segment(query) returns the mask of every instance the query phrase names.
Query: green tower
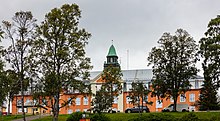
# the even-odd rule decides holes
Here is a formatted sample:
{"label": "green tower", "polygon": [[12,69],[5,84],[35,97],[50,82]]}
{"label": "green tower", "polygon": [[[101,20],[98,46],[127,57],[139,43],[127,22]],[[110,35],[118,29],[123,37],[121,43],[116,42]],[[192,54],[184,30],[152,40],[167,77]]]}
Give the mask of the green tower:
{"label": "green tower", "polygon": [[116,53],[115,47],[112,45],[111,46],[109,49],[108,55],[106,56],[107,60],[108,61],[104,63],[104,68],[109,67],[107,66],[120,67],[120,64],[118,62],[118,57]]}

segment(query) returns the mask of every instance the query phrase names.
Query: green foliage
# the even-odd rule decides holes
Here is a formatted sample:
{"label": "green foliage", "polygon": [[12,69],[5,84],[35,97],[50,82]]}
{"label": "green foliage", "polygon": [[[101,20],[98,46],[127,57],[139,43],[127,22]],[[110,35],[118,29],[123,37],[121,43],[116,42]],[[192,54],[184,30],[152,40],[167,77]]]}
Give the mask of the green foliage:
{"label": "green foliage", "polygon": [[82,117],[83,112],[77,112],[73,113],[70,115],[68,117],[66,121],[79,121]]}
{"label": "green foliage", "polygon": [[[19,11],[21,12],[16,12],[12,19],[12,22],[8,21],[3,21],[3,30],[5,37],[10,41],[6,43],[10,43],[8,47],[3,52],[4,58],[13,71],[17,74],[19,83],[18,87],[20,85],[21,96],[22,96],[21,100],[23,116],[23,117],[25,121],[24,102],[24,92],[27,88],[29,84],[30,78],[32,78],[31,74],[30,73],[32,69],[32,65],[33,64],[29,63],[28,58],[30,54],[29,49],[30,51],[30,45],[33,41],[33,34],[35,31],[36,23],[35,25],[36,20],[30,11]],[[15,94],[19,92],[13,92]],[[9,96],[11,95],[12,97],[11,93]],[[18,91],[20,90],[15,90]]]}
{"label": "green foliage", "polygon": [[104,114],[100,113],[102,114],[99,113],[97,114],[95,114],[91,116],[90,120],[93,121],[111,121],[109,117],[108,117]]}
{"label": "green foliage", "polygon": [[[152,104],[152,102],[148,102],[147,97],[150,92],[152,92],[142,83],[144,82],[132,82],[132,88],[130,89],[129,96],[131,100],[130,104],[131,103],[135,105],[140,105],[140,100],[141,102],[141,104],[142,106],[144,101],[146,104]],[[142,102],[141,100],[142,98]]]}
{"label": "green foliage", "polygon": [[199,121],[199,120],[198,116],[193,113],[189,113],[184,115],[183,114],[182,118],[179,119],[179,121]]}
{"label": "green foliage", "polygon": [[85,48],[91,35],[84,29],[79,28],[79,20],[81,17],[81,12],[78,5],[74,4],[65,4],[59,8],[55,8],[45,15],[45,20],[38,26],[36,34],[36,41],[32,45],[30,64],[31,63],[35,64],[32,66],[35,67],[34,72],[42,76],[37,78],[39,78],[39,85],[35,86],[41,88],[35,90],[38,96],[46,96],[49,98],[40,98],[43,99],[49,99],[46,101],[50,102],[47,106],[52,108],[54,120],[58,120],[59,109],[63,107],[68,104],[68,101],[63,101],[64,103],[59,108],[60,99],[60,94],[63,90],[66,93],[72,93],[77,90],[79,93],[87,95],[91,92],[90,86],[81,81],[88,79],[89,74],[88,70],[91,69],[90,63],[90,59],[86,57]]}
{"label": "green foliage", "polygon": [[220,17],[218,14],[218,16],[210,21],[208,25],[208,29],[205,33],[205,37],[204,37],[199,41],[200,45],[200,50],[199,52],[202,58],[203,57],[204,59],[202,65],[204,72],[204,82],[203,87],[201,91],[200,103],[201,107],[208,110],[212,110],[218,107],[217,104],[217,91],[220,86],[220,61],[219,62],[220,58],[220,33]]}
{"label": "green foliage", "polygon": [[195,65],[197,60],[196,56],[197,52],[197,46],[195,42],[191,36],[186,31],[182,29],[178,29],[175,34],[176,35],[172,35],[169,33],[164,33],[157,43],[159,43],[159,47],[154,47],[151,51],[148,58],[149,64],[150,66],[152,64],[154,79],[152,83],[152,87],[154,90],[152,94],[160,99],[173,97],[174,101],[174,110],[176,110],[176,102],[179,95],[185,93],[190,87],[189,79],[196,75],[197,73],[196,65]]}
{"label": "green foliage", "polygon": [[121,82],[122,73],[120,67],[116,67],[111,66],[104,68],[102,75],[102,79],[106,82],[104,83],[103,83],[100,90],[96,92],[95,98],[92,103],[92,105],[93,105],[101,111],[106,110],[112,107],[113,101],[114,103],[114,98],[118,98],[116,97],[121,93],[122,89]]}

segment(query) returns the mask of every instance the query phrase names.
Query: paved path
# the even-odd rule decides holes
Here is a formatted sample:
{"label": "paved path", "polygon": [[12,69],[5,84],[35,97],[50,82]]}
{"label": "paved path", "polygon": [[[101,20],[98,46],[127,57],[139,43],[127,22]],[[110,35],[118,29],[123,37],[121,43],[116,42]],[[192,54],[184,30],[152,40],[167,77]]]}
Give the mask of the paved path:
{"label": "paved path", "polygon": [[[41,117],[49,116],[49,114],[45,114],[43,115],[39,116],[41,115],[30,116],[26,117],[26,121],[31,121],[37,119],[39,119]],[[11,120],[14,121],[23,121],[23,118],[19,118],[21,119]]]}

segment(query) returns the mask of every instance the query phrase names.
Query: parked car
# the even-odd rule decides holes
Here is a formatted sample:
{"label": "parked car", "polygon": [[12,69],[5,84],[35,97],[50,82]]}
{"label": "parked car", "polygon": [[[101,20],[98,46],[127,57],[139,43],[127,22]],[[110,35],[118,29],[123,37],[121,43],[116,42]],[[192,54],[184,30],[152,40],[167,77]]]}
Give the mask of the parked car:
{"label": "parked car", "polygon": [[125,113],[137,113],[142,112],[142,107],[143,107],[143,113],[150,112],[149,108],[146,106],[137,106],[138,107],[128,108],[125,110]]}
{"label": "parked car", "polygon": [[[189,105],[187,104],[176,104],[176,111],[181,112],[189,112]],[[173,111],[173,108],[174,104],[170,104],[170,105],[166,107],[161,111],[164,112],[168,112]]]}

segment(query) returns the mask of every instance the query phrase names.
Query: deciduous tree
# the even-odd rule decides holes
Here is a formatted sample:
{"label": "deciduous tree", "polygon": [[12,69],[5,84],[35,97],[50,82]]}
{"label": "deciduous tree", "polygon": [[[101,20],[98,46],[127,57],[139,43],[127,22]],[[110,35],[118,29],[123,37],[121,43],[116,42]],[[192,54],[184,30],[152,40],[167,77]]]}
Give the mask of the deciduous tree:
{"label": "deciduous tree", "polygon": [[210,21],[208,25],[208,29],[205,33],[205,37],[202,38],[199,43],[200,43],[200,50],[199,52],[202,58],[204,58],[202,65],[204,72],[204,82],[202,90],[201,89],[200,103],[203,108],[206,109],[210,110],[218,108],[217,103],[218,105],[217,98],[217,91],[220,86],[220,61],[220,17],[218,14],[218,16]]}
{"label": "deciduous tree", "polygon": [[81,12],[78,5],[74,4],[66,4],[59,8],[53,8],[50,12],[46,14],[45,19],[37,29],[37,37],[35,42],[32,47],[32,63],[35,63],[36,70],[41,76],[39,84],[43,85],[42,89],[43,94],[42,95],[47,97],[49,103],[46,105],[51,108],[52,108],[53,118],[54,121],[58,121],[59,110],[63,107],[68,103],[67,101],[59,106],[60,102],[60,94],[70,89],[74,92],[78,90],[79,93],[86,94],[90,92],[89,86],[84,84],[82,81],[88,78],[89,74],[88,70],[91,69],[90,63],[90,59],[85,56],[85,47],[88,42],[88,40],[92,35],[85,30],[79,27],[79,20],[81,17]]}
{"label": "deciduous tree", "polygon": [[122,73],[120,67],[116,67],[109,65],[111,66],[107,66],[109,67],[104,68],[102,75],[101,74],[102,79],[104,82],[101,87],[101,90],[97,91],[96,96],[95,94],[95,99],[93,103],[100,111],[107,110],[112,107],[114,100],[114,98],[118,98],[118,95],[121,93],[122,89],[121,83]]}
{"label": "deciduous tree", "polygon": [[176,111],[176,106],[179,95],[184,94],[190,87],[189,79],[196,75],[197,74],[197,70],[195,66],[195,64],[197,60],[196,56],[197,50],[197,46],[195,42],[191,36],[186,31],[182,29],[178,29],[175,34],[176,35],[172,35],[169,33],[164,33],[157,43],[159,43],[159,47],[154,47],[151,51],[148,58],[149,64],[150,66],[152,64],[154,78],[152,84],[153,90],[153,94],[157,96],[160,99],[173,97],[174,103],[174,111]]}
{"label": "deciduous tree", "polygon": [[7,21],[3,21],[3,29],[7,39],[10,44],[8,48],[6,49],[5,50],[4,56],[6,61],[14,71],[14,72],[18,74],[18,79],[20,83],[21,89],[22,100],[22,104],[23,120],[25,121],[24,102],[24,92],[26,85],[28,82],[24,82],[30,78],[29,73],[30,65],[28,61],[29,52],[30,48],[30,45],[33,40],[33,33],[36,26],[35,21],[36,23],[36,19],[33,16],[31,12],[27,11],[28,12],[21,11],[20,12],[16,12],[12,19],[12,22]]}
{"label": "deciduous tree", "polygon": [[[131,103],[135,105],[138,105],[140,109],[140,105],[144,106],[143,103],[145,102],[147,104],[152,104],[152,102],[148,102],[148,94],[151,92],[146,85],[143,84],[145,83],[136,80],[136,82],[132,82],[132,88],[130,89],[129,96],[131,100],[130,104]],[[143,106],[141,110],[142,110],[143,113]]]}

